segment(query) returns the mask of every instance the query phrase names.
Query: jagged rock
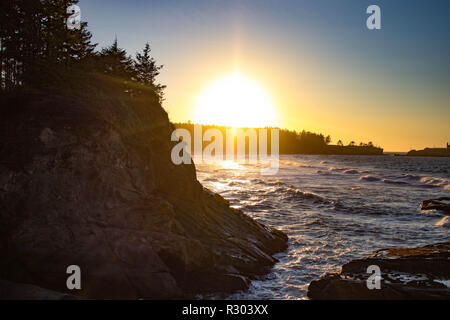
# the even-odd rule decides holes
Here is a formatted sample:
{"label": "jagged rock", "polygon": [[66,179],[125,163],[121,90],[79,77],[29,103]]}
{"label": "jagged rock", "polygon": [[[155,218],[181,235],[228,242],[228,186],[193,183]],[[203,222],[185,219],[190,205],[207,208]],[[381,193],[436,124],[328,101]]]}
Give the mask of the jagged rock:
{"label": "jagged rock", "polygon": [[450,197],[442,197],[440,198],[439,198],[427,200],[422,201],[420,205],[421,210],[437,210],[441,211],[446,214],[450,214]]}
{"label": "jagged rock", "polygon": [[[230,208],[228,202],[218,195],[206,191],[197,180],[194,165],[173,165],[170,158],[172,125],[154,95],[147,95],[144,99],[127,97],[111,84],[102,87],[96,80],[75,95],[32,94],[7,101],[0,112],[0,153],[0,277],[10,282],[27,284],[83,298],[169,298],[192,297],[196,293],[228,292],[247,288],[250,280],[266,272],[277,261],[271,255],[286,248],[287,238],[282,232],[264,226],[237,210]],[[82,289],[70,291],[66,288],[66,268],[70,265],[80,265],[82,277]]]}
{"label": "jagged rock", "polygon": [[[309,284],[307,296],[312,299],[450,299],[450,242],[415,248],[405,248],[383,249],[374,252],[370,257],[354,260],[342,266],[341,273],[327,274]],[[379,266],[381,273],[380,289],[368,289],[367,280],[374,273],[367,273],[367,268],[372,265]]]}

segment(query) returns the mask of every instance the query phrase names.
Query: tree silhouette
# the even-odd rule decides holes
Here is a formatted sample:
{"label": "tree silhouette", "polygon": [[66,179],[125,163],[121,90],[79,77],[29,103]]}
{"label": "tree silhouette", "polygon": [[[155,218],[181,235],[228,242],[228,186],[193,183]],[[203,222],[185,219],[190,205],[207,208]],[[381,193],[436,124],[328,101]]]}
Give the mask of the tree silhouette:
{"label": "tree silhouette", "polygon": [[136,61],[134,62],[134,66],[136,73],[136,77],[139,82],[145,85],[153,86],[161,101],[163,100],[163,90],[167,87],[164,85],[158,84],[154,81],[159,74],[159,72],[163,67],[163,65],[157,65],[155,60],[150,54],[151,51],[149,43],[146,43],[142,53],[136,53]]}
{"label": "tree silhouette", "polygon": [[126,51],[118,46],[118,41],[116,36],[111,46],[102,49],[100,55],[101,59],[101,70],[106,74],[116,77],[128,80],[136,79],[136,72],[134,68],[133,61],[129,55],[128,57]]}
{"label": "tree silhouette", "polygon": [[69,30],[66,25],[68,15],[66,11],[69,6],[78,3],[78,0],[45,0],[37,1],[17,0],[1,1],[0,10],[0,57],[1,71],[0,88],[4,91],[10,91],[20,86],[26,85],[37,86],[44,82],[52,71],[57,69],[71,66],[75,61],[79,61],[91,55],[96,45],[90,42],[91,35],[87,28],[87,23],[83,22],[79,30]]}

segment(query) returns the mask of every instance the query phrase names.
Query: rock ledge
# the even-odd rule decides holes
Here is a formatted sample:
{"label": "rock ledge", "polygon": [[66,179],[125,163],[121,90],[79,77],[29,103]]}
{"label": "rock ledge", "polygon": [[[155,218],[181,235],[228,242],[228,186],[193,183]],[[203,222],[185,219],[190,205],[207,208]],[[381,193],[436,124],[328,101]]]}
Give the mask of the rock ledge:
{"label": "rock ledge", "polygon": [[[312,299],[431,299],[450,299],[450,241],[417,248],[398,248],[377,250],[370,257],[354,260],[342,266],[341,273],[327,274],[309,284],[308,297]],[[367,279],[372,274],[366,273],[369,265],[378,265],[381,271],[381,288],[369,290],[367,286]]]}

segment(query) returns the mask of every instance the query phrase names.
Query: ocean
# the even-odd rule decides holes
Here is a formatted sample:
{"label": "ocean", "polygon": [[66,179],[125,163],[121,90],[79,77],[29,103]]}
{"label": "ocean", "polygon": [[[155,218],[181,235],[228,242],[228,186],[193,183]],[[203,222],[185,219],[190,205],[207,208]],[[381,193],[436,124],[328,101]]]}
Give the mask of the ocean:
{"label": "ocean", "polygon": [[436,225],[444,216],[438,211],[421,212],[419,206],[422,200],[450,195],[450,158],[390,156],[344,156],[322,155],[281,155],[279,172],[275,175],[265,176],[260,174],[260,165],[225,161],[212,164],[196,164],[198,180],[207,188],[218,193],[231,202],[231,206],[240,210],[263,224],[277,228],[285,232],[289,236],[288,250],[274,256],[280,261],[275,264],[271,272],[262,279],[253,281],[248,291],[236,293],[225,298],[234,299],[306,299],[307,287],[310,282],[326,272],[337,272],[343,264],[353,259],[363,257],[378,249],[391,247],[418,246],[450,240],[450,228]]}

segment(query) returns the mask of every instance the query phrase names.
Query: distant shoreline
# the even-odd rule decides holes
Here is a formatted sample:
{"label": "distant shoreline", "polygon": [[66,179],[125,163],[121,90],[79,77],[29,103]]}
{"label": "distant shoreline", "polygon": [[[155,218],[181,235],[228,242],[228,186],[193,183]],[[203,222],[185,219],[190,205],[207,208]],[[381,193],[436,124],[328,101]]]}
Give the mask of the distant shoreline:
{"label": "distant shoreline", "polygon": [[[332,137],[306,131],[300,132],[276,128],[239,128],[244,130],[253,129],[256,131],[256,140],[259,141],[259,130],[266,129],[279,129],[279,154],[306,154],[329,155],[383,155],[383,148],[376,146],[371,142],[365,143],[362,142],[358,144],[352,140],[348,145],[344,145],[340,139],[336,145],[330,144]],[[204,131],[212,129],[222,135],[223,150],[226,150],[226,132],[230,127],[223,126],[194,124],[189,122],[187,123],[173,123],[177,129],[183,129],[188,131],[191,137],[195,136],[196,130],[193,128],[197,125],[200,127],[200,136]],[[271,150],[271,139],[268,135],[267,146],[268,150]],[[248,146],[246,142],[246,154],[248,151]],[[235,139],[234,146],[236,153],[236,141]],[[203,150],[207,144],[202,146]],[[192,151],[194,146],[191,145]]]}
{"label": "distant shoreline", "polygon": [[280,155],[335,155],[366,156],[370,155],[381,156],[402,157],[424,157],[443,158],[450,157],[450,155],[413,155],[407,154],[407,152],[386,152],[382,154],[342,154],[344,153],[339,154],[329,153],[330,154],[318,153],[280,153]]}
{"label": "distant shoreline", "polygon": [[331,153],[327,154],[321,153],[280,153],[280,155],[342,155],[361,156],[365,156],[370,155],[381,156],[402,157],[432,157],[437,158],[435,157],[441,158],[450,157],[450,155],[443,156],[431,155],[410,155],[406,153],[408,152],[386,152],[382,154],[342,154],[344,153],[339,154]]}
{"label": "distant shoreline", "polygon": [[408,156],[419,156],[438,157],[450,157],[450,148],[446,147],[448,148],[426,148],[422,150],[412,150],[407,153]]}

